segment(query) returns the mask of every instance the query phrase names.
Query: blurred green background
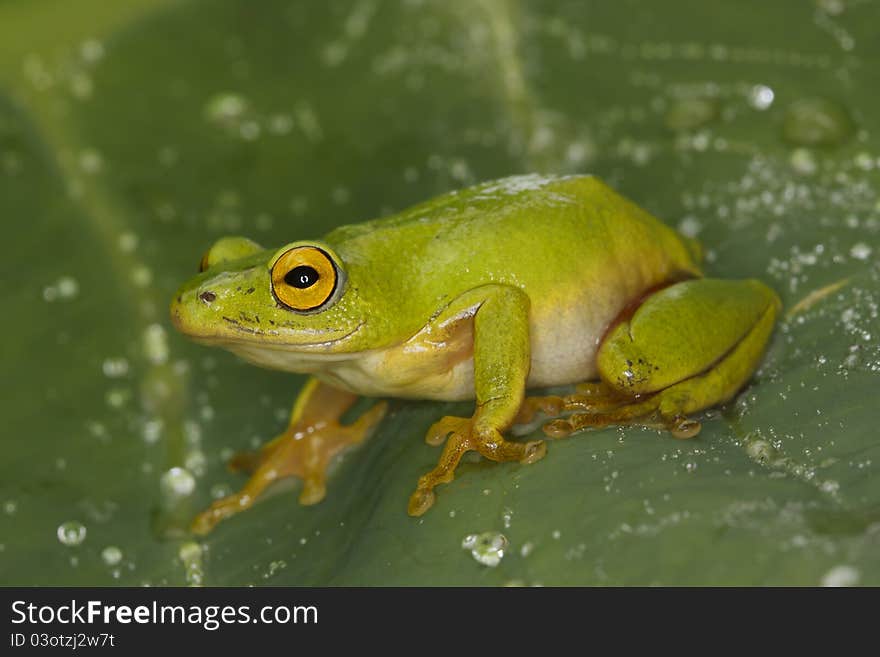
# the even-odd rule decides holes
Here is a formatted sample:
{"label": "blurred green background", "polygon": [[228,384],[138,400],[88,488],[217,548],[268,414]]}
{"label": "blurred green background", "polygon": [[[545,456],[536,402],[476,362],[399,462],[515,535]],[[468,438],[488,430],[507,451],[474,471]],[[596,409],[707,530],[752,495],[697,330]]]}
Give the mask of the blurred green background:
{"label": "blurred green background", "polygon": [[[0,5],[0,216],[3,222],[3,393],[0,399],[0,584],[81,585],[686,584],[880,584],[880,442],[878,438],[880,165],[879,5],[868,0],[535,2],[507,0],[378,2],[103,0],[1,0]],[[647,428],[607,429],[552,443],[547,458],[533,466],[468,462],[425,517],[413,520],[404,513],[413,484],[438,456],[421,438],[439,415],[469,413],[468,404],[397,402],[371,441],[342,460],[320,506],[300,508],[293,490],[282,491],[197,542],[185,532],[191,514],[244,481],[222,465],[231,452],[258,444],[280,431],[302,378],[252,368],[228,354],[188,343],[168,323],[166,303],[214,238],[243,233],[269,246],[320,235],[335,226],[377,216],[474,181],[533,172],[594,172],[664,220],[705,243],[713,276],[761,277],[781,293],[787,312],[753,385],[725,409],[707,414],[700,438],[682,443]],[[479,563],[461,541],[484,532],[508,548],[496,567]]]}

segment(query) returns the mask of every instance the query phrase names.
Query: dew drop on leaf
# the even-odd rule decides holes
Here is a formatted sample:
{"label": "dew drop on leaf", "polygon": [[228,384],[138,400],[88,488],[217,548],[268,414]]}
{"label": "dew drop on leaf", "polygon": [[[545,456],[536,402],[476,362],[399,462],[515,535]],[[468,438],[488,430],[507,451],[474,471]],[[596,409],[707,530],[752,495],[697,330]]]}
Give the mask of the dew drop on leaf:
{"label": "dew drop on leaf", "polygon": [[70,546],[78,546],[86,539],[87,531],[86,527],[81,522],[75,521],[67,521],[58,526],[56,534],[58,539],[63,545]]}

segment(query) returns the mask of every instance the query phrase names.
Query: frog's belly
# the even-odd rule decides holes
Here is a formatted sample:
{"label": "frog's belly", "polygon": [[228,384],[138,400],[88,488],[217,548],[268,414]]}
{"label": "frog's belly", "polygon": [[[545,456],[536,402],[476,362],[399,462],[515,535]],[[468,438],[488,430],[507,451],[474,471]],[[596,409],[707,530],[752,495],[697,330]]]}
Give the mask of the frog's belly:
{"label": "frog's belly", "polygon": [[[409,353],[401,347],[367,353],[354,360],[339,362],[315,374],[320,380],[362,395],[454,401],[474,399],[474,362],[472,352],[473,337],[470,333],[461,340],[465,347],[431,355],[419,350]],[[526,387],[535,388],[571,384],[597,378],[596,353],[599,342],[608,324],[620,312],[619,303],[607,308],[592,308],[591,312],[565,311],[550,307],[545,314],[534,308],[530,329],[531,341],[531,365]]]}

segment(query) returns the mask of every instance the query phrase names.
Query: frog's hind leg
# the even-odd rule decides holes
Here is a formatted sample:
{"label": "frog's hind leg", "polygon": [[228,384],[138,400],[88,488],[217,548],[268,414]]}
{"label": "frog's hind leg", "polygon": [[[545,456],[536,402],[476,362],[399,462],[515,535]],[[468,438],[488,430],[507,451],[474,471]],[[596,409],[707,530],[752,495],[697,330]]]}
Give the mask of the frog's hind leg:
{"label": "frog's hind leg", "polygon": [[689,415],[728,400],[746,383],[757,367],[773,328],[781,304],[774,292],[757,281],[726,281],[699,279],[673,285],[653,295],[628,319],[621,321],[608,332],[598,352],[597,361],[602,382],[582,389],[565,399],[563,410],[574,411],[570,416],[550,421],[543,429],[549,437],[562,437],[585,428],[634,423],[665,428],[678,438],[690,438],[699,432],[700,424]]}
{"label": "frog's hind leg", "polygon": [[207,534],[220,521],[250,507],[268,486],[283,478],[294,476],[302,478],[303,486],[299,499],[302,504],[316,504],[326,495],[326,470],[336,456],[348,447],[362,442],[384,415],[387,407],[386,402],[379,402],[350,425],[342,425],[339,418],[357,401],[357,396],[331,387],[311,378],[306,384],[295,402],[288,429],[255,453],[237,455],[230,463],[231,469],[252,471],[251,477],[240,491],[217,501],[196,517],[191,528],[197,534]]}
{"label": "frog's hind leg", "polygon": [[673,427],[648,422],[647,417],[657,410],[658,401],[650,395],[642,399],[627,396],[612,388],[602,381],[579,383],[574,393],[561,396],[538,396],[526,398],[516,419],[516,433],[530,432],[539,412],[551,419],[543,425],[544,433],[551,438],[560,438],[568,436],[575,431],[589,427],[597,428],[610,425],[626,424],[636,420],[642,425],[659,426],[673,430]]}
{"label": "frog's hind leg", "polygon": [[616,408],[623,405],[633,399],[615,390],[602,381],[581,383],[577,385],[574,393],[560,396],[532,396],[525,399],[514,421],[515,425],[526,425],[534,421],[538,413],[551,417],[579,411],[599,412]]}

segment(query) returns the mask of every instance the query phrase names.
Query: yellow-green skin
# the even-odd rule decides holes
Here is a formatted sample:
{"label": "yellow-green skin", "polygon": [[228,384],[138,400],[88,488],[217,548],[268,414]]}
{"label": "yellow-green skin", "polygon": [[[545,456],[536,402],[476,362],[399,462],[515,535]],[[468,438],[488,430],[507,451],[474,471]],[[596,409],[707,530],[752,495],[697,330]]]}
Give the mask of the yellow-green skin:
{"label": "yellow-green skin", "polygon": [[[184,285],[175,296],[170,312],[177,328],[198,340],[224,347],[252,362],[270,368],[311,374],[333,386],[363,395],[449,400],[476,399],[479,407],[500,403],[504,408],[494,424],[509,423],[527,387],[562,385],[599,378],[618,390],[635,396],[661,390],[709,369],[761,324],[759,344],[745,355],[735,375],[746,380],[755,366],[780,304],[775,294],[760,282],[699,280],[698,247],[592,176],[546,177],[532,175],[503,179],[445,195],[386,218],[338,228],[317,241],[294,242],[278,250],[266,250],[243,238],[222,239],[206,254],[208,269]],[[343,278],[333,302],[311,313],[294,312],[275,301],[269,271],[277,255],[300,243],[318,246],[332,256]],[[742,384],[725,371],[721,385],[727,398]],[[723,400],[708,394],[688,406],[689,412]],[[614,327],[623,310],[640,304],[637,313]]]}

